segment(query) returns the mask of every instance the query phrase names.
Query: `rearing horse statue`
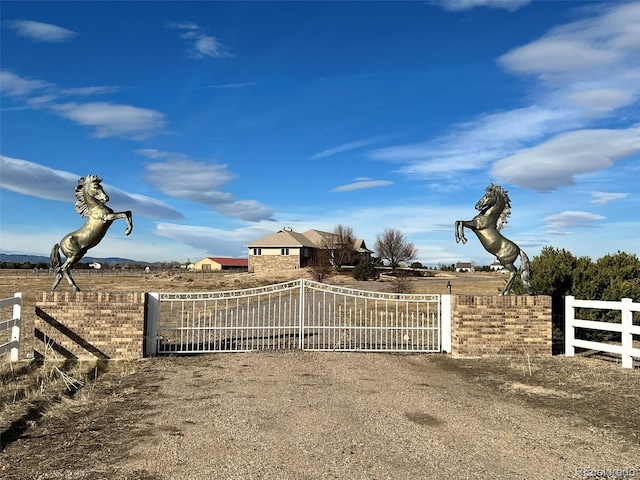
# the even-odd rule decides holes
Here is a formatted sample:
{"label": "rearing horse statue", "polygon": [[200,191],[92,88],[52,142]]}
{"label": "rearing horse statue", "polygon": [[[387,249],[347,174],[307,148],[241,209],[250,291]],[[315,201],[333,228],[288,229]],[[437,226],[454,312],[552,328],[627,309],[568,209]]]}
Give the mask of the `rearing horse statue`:
{"label": "rearing horse statue", "polygon": [[[96,246],[104,237],[113,221],[122,218],[126,220],[127,224],[126,235],[130,234],[133,228],[131,211],[115,212],[105,204],[109,201],[109,197],[104,191],[101,184],[102,179],[95,175],[87,175],[79,179],[75,191],[76,199],[75,208],[77,213],[89,220],[77,230],[66,235],[59,243],[54,245],[50,253],[51,267],[54,271],[55,277],[52,291],[54,291],[64,276],[75,291],[80,291],[70,273],[70,269],[82,259],[89,249]],[[66,261],[62,264],[60,250],[65,255]]]}
{"label": "rearing horse statue", "polygon": [[522,284],[528,293],[533,294],[529,282],[529,260],[524,251],[519,248],[517,244],[506,238],[499,232],[509,216],[511,212],[510,200],[507,192],[501,186],[490,184],[486,189],[485,195],[476,203],[475,207],[480,213],[470,221],[458,220],[455,223],[456,242],[467,242],[464,233],[464,227],[469,228],[475,233],[486,250],[496,256],[501,265],[510,272],[510,276],[500,295],[509,295],[518,272],[514,264],[518,256],[522,257],[520,267]]}

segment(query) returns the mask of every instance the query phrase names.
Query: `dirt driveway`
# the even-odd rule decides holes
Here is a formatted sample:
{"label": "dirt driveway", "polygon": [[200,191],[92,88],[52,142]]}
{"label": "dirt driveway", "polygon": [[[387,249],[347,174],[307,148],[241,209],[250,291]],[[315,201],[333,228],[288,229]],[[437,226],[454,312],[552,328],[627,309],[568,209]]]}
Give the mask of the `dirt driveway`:
{"label": "dirt driveway", "polygon": [[[0,453],[0,477],[6,479],[262,479],[416,479],[421,478],[496,479],[640,478],[640,446],[637,393],[640,389],[640,371],[583,358],[511,359],[458,359],[442,355],[410,355],[286,352],[278,353],[223,354],[188,357],[163,357],[137,362],[129,375],[107,370],[88,391],[49,409],[42,417],[28,420],[21,430],[13,433],[3,425],[5,443]],[[626,395],[626,402],[602,404],[613,395]],[[610,382],[623,382],[625,387],[617,388]]]}

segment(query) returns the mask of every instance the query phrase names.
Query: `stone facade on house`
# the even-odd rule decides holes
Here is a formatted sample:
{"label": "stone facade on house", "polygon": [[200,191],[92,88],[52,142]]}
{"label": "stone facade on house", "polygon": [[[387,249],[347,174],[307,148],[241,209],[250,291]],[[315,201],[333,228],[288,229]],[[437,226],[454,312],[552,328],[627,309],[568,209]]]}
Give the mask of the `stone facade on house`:
{"label": "stone facade on house", "polygon": [[303,262],[299,254],[279,255],[271,255],[249,256],[249,272],[273,272],[285,270],[299,269],[306,265],[306,262]]}

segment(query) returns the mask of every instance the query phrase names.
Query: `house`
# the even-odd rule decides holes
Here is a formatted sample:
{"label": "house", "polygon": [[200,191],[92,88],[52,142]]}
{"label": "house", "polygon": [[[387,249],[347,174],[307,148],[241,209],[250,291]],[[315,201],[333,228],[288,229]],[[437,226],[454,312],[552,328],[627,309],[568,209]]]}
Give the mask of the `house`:
{"label": "house", "polygon": [[[306,238],[310,239],[315,245],[321,248],[334,245],[334,248],[338,246],[338,237],[333,233],[312,229],[307,231],[303,234]],[[351,258],[346,259],[346,264],[356,264],[363,260],[370,259],[371,255],[374,252],[367,248],[363,239],[354,239],[352,247],[352,253]]]}
{"label": "house", "polygon": [[216,257],[206,257],[193,264],[193,270],[198,271],[248,271],[248,259],[244,258]]}
{"label": "house", "polygon": [[[289,226],[277,232],[257,240],[247,245],[248,250],[249,272],[256,272],[274,271],[278,270],[303,268],[309,265],[316,256],[317,252],[336,242],[336,234],[313,229],[300,233],[293,231]],[[370,257],[372,251],[367,249],[365,242],[361,239],[356,239],[353,246],[354,252],[353,258],[347,263],[357,263],[361,259]]]}
{"label": "house", "polygon": [[498,261],[494,261],[490,266],[490,270],[493,272],[508,272],[508,270]]}
{"label": "house", "polygon": [[455,266],[455,271],[458,272],[474,272],[475,270],[474,266],[472,263],[468,262],[457,262]]}

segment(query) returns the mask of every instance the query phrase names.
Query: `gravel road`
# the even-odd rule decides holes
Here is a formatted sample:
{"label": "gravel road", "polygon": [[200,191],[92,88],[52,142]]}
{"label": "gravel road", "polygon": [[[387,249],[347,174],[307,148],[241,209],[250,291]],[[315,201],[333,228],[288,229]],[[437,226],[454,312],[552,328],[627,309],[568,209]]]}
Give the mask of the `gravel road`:
{"label": "gravel road", "polygon": [[158,388],[140,421],[149,436],[134,446],[125,469],[155,479],[240,479],[263,478],[292,479],[417,479],[422,478],[491,479],[640,478],[640,444],[589,424],[580,418],[527,405],[472,383],[447,366],[453,359],[438,355],[406,355],[287,352],[161,358],[155,359],[147,374],[158,376]]}

